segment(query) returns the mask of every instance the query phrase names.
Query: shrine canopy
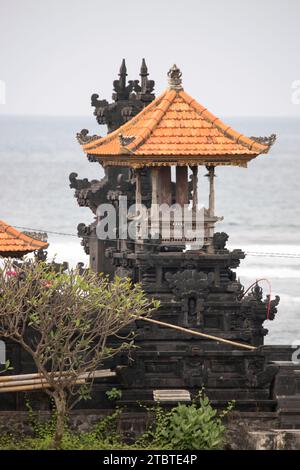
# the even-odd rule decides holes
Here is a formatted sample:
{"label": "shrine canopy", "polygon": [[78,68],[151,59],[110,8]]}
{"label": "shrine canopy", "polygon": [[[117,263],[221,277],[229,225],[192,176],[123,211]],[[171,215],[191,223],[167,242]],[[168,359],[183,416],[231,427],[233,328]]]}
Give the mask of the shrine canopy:
{"label": "shrine canopy", "polygon": [[0,220],[0,257],[7,257],[20,258],[25,255],[32,252],[41,250],[46,249],[49,245],[48,243],[34,238],[17,230],[6,223]]}
{"label": "shrine canopy", "polygon": [[77,137],[89,159],[93,161],[98,161],[104,166],[113,165],[137,168],[147,166],[168,166],[205,165],[209,166],[226,165],[247,166],[248,162],[260,154],[267,153],[276,136],[257,138],[249,138],[225,124],[183,90],[180,70],[174,65],[169,72],[169,87],[158,97],[133,118],[113,132],[103,137],[94,136],[88,137],[88,130],[83,130]]}

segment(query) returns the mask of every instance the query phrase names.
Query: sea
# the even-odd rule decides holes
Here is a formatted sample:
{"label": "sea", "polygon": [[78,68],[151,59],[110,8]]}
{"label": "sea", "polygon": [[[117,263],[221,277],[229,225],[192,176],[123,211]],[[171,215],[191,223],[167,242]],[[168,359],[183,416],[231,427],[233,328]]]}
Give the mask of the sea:
{"label": "sea", "polygon": [[[221,167],[216,169],[216,214],[225,218],[218,223],[217,230],[229,233],[228,248],[240,248],[248,254],[235,271],[246,288],[258,279],[267,279],[271,286],[272,296],[280,295],[278,310],[275,321],[266,320],[264,325],[269,330],[265,344],[300,344],[300,126],[300,118],[224,117],[225,122],[248,136],[258,136],[276,133],[277,139],[269,154],[260,156],[251,162],[247,168]],[[43,231],[48,233],[49,248],[47,257],[68,262],[72,266],[81,261],[87,264],[88,260],[77,236],[77,225],[82,222],[89,223],[93,220],[93,215],[88,208],[78,207],[73,190],[69,188],[69,174],[74,171],[82,178],[97,179],[102,177],[103,171],[99,164],[88,162],[75,138],[76,132],[88,127],[91,134],[105,135],[105,128],[98,125],[93,117],[0,116],[0,219],[21,230]],[[199,173],[199,192],[200,202],[207,206],[208,184],[204,167]],[[261,281],[265,296],[269,294],[269,285],[267,281]]]}

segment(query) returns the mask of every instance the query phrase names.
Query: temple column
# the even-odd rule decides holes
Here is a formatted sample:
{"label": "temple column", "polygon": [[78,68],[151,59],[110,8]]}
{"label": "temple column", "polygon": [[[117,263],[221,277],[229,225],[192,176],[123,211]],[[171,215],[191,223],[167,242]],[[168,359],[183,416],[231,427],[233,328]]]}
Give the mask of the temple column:
{"label": "temple column", "polygon": [[139,168],[138,170],[137,168],[135,172],[136,186],[136,194],[135,192],[136,205],[138,206],[142,204],[141,184],[141,176]]}
{"label": "temple column", "polygon": [[159,183],[159,168],[157,167],[152,167],[151,172],[152,191],[151,212],[151,237],[156,237],[159,232],[159,213],[158,209],[159,199],[159,187],[158,189]]}
{"label": "temple column", "polygon": [[[213,166],[209,166],[207,167],[208,171],[207,177],[209,178],[209,205],[208,212],[209,218],[211,218],[215,217],[215,189],[214,185],[215,171],[215,167]],[[210,238],[211,242],[208,248],[208,253],[213,253],[214,251],[213,243],[212,242],[214,234],[214,222],[209,222],[208,227],[208,237]]]}
{"label": "temple column", "polygon": [[213,166],[209,166],[208,168],[209,174],[208,172],[209,182],[209,215],[210,217],[214,217],[215,215],[215,189],[214,185],[215,171],[215,167]]}
{"label": "temple column", "polygon": [[181,204],[179,205],[183,206],[189,202],[188,199],[188,170],[187,166],[177,166],[176,169],[176,203]]}
{"label": "temple column", "polygon": [[159,191],[160,195],[159,199],[161,204],[165,203],[166,204],[171,205],[172,201],[172,197],[171,178],[171,167],[167,166],[169,167],[161,167],[159,171]]}
{"label": "temple column", "polygon": [[137,219],[136,232],[137,239],[140,244],[143,243],[141,227],[141,216],[142,218],[141,211],[142,200],[141,183],[141,170],[136,168],[135,173],[135,178],[136,188],[135,195],[136,215]]}
{"label": "temple column", "polygon": [[191,168],[193,173],[192,178],[192,182],[193,188],[192,186],[193,196],[193,204],[192,206],[193,214],[195,214],[198,206],[198,166],[194,166]]}
{"label": "temple column", "polygon": [[153,167],[151,170],[152,191],[152,206],[157,205],[158,203],[158,167]]}

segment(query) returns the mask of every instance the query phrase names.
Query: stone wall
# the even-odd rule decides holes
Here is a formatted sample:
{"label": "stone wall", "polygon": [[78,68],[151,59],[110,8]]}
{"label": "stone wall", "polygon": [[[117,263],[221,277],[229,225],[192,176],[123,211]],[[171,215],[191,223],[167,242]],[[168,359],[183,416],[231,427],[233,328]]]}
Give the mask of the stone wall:
{"label": "stone wall", "polygon": [[[227,429],[226,438],[226,450],[300,450],[300,430],[290,430],[278,429],[278,417],[276,413],[252,412],[232,412],[226,419],[224,423]],[[0,434],[20,434],[33,435],[33,429],[31,419],[29,413],[25,411],[0,411]],[[119,422],[119,427],[128,442],[132,442],[136,436],[142,433],[145,429],[151,418],[149,413],[141,412],[123,412]],[[88,431],[106,416],[110,414],[113,410],[75,410],[70,413],[70,428],[77,432],[84,432]],[[34,415],[37,422],[46,422],[51,416],[50,412],[44,411],[36,411]]]}

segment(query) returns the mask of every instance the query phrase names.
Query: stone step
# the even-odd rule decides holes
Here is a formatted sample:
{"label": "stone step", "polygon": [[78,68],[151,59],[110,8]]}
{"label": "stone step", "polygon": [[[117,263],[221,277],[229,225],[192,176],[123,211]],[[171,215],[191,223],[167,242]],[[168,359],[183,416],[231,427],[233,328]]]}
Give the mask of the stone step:
{"label": "stone step", "polygon": [[277,399],[278,404],[277,409],[278,416],[279,418],[279,422],[280,428],[300,429],[300,393],[295,395],[287,396],[278,396]]}
{"label": "stone step", "polygon": [[153,390],[153,397],[154,401],[159,402],[191,402],[191,395],[189,391],[188,390],[180,389],[171,389],[167,390]]}
{"label": "stone step", "polygon": [[300,450],[300,430],[285,428],[287,429],[277,429],[258,431],[251,431],[248,433],[247,446],[247,450]]}

